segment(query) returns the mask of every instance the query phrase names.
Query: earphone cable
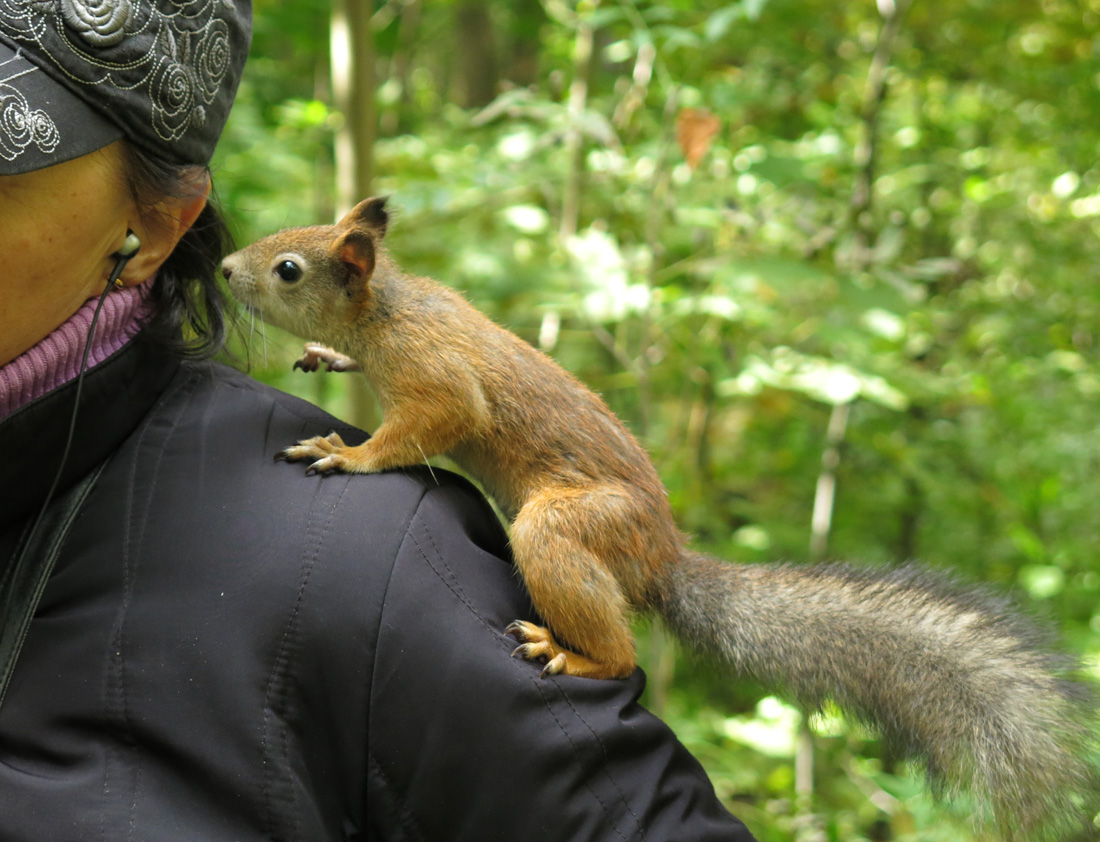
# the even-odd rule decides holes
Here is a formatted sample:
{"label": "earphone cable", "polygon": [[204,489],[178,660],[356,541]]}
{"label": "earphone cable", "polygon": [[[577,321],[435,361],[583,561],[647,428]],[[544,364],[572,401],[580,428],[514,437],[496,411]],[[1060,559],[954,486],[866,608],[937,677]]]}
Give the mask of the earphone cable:
{"label": "earphone cable", "polygon": [[72,447],[79,410],[83,384],[99,315],[108,296],[130,256],[124,256],[119,258],[103,292],[100,297],[94,310],[77,375],[73,404],[66,441],[55,476],[32,526],[23,543],[23,548],[15,560],[15,567],[21,565],[25,553],[31,547],[59,484]]}

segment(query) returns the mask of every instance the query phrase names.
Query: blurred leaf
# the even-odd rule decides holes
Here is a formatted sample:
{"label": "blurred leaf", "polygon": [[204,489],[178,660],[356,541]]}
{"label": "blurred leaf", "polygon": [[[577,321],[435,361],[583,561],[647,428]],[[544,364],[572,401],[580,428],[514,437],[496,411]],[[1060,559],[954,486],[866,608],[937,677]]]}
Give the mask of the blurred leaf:
{"label": "blurred leaf", "polygon": [[847,365],[820,358],[803,355],[790,348],[776,348],[769,358],[752,357],[747,360],[744,369],[737,377],[717,384],[719,393],[725,395],[756,394],[765,386],[795,391],[820,402],[832,405],[847,403],[861,397],[894,410],[904,410],[908,405],[907,397],[880,377],[860,372]]}
{"label": "blurred leaf", "polygon": [[680,111],[677,117],[676,130],[677,142],[689,166],[694,170],[710,147],[715,136],[720,128],[720,121],[711,113],[703,109],[687,108]]}

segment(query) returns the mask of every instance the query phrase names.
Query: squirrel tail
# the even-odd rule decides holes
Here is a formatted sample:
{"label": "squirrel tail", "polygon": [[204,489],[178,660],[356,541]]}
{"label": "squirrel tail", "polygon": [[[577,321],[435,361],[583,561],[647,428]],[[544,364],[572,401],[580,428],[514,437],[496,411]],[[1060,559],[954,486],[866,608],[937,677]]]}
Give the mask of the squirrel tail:
{"label": "squirrel tail", "polygon": [[829,700],[878,729],[894,748],[924,766],[935,791],[949,795],[968,788],[981,814],[1004,838],[1060,838],[1087,831],[1100,804],[1100,784],[1094,764],[1098,731],[1095,701],[1089,688],[1073,676],[1073,659],[1055,652],[1050,637],[1000,597],[914,565],[886,570],[868,570],[846,565],[732,564],[686,550],[668,585],[661,611],[668,626],[689,647],[781,689],[811,711]]}

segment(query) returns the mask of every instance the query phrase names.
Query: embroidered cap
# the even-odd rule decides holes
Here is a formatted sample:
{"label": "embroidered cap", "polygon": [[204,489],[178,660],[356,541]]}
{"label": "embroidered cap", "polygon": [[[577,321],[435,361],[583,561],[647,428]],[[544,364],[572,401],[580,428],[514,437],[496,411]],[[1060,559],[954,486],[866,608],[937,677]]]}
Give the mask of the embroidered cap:
{"label": "embroidered cap", "polygon": [[224,126],[240,79],[251,36],[251,0],[0,0],[0,175],[27,172],[79,157],[124,137],[155,158],[178,164],[207,164]]}

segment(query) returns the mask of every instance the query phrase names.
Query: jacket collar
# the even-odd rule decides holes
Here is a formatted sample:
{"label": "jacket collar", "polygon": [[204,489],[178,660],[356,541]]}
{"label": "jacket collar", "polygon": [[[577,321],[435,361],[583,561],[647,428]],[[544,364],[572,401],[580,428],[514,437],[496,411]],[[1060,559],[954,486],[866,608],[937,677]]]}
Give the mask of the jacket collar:
{"label": "jacket collar", "polygon": [[[58,494],[111,455],[136,428],[179,368],[179,361],[139,336],[100,364],[86,372],[71,450],[58,486]],[[4,448],[0,463],[0,531],[33,513],[40,507],[58,470],[58,464],[68,436],[77,382],[70,382],[34,400],[0,421],[0,439]]]}
{"label": "jacket collar", "polygon": [[36,398],[75,378],[80,367],[87,339],[98,307],[100,311],[88,358],[88,369],[99,364],[116,352],[136,335],[152,313],[148,295],[153,281],[149,280],[140,285],[110,290],[100,305],[99,296],[89,298],[73,315],[34,346],[15,359],[0,367],[0,418],[5,417]]}

